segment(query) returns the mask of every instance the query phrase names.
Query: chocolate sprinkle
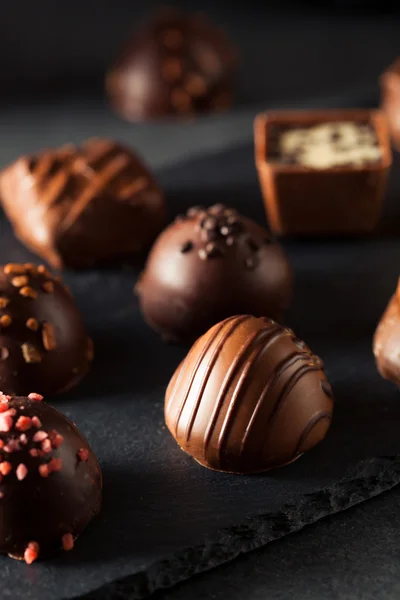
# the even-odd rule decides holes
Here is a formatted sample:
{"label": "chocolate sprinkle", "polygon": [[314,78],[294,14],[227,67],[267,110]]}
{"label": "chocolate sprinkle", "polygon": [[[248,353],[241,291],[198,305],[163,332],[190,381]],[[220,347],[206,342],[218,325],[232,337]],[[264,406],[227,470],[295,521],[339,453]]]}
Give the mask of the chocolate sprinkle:
{"label": "chocolate sprinkle", "polygon": [[188,240],[182,245],[180,251],[182,252],[180,253],[185,253],[190,252],[193,248],[193,244],[192,242]]}

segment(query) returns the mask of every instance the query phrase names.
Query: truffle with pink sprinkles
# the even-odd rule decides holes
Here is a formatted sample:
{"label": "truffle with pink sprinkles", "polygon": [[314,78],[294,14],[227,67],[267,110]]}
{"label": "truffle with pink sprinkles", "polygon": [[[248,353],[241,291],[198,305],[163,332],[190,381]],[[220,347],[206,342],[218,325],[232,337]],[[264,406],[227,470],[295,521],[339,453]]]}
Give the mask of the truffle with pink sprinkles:
{"label": "truffle with pink sprinkles", "polygon": [[62,549],[66,551],[72,550],[76,538],[100,510],[102,490],[102,475],[96,456],[76,426],[61,413],[42,401],[42,395],[32,393],[25,397],[12,397],[0,393],[0,552],[30,564],[38,558],[48,557]]}

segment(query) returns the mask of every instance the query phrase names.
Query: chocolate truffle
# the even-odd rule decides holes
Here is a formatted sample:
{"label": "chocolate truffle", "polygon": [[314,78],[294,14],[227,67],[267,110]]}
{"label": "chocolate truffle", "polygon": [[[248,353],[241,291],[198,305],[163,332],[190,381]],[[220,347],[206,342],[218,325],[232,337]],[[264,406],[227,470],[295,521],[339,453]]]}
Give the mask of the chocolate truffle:
{"label": "chocolate truffle", "polygon": [[29,564],[38,558],[49,556],[62,549],[71,550],[77,537],[99,511],[101,506],[102,478],[101,471],[95,455],[86,440],[74,424],[58,411],[41,401],[42,396],[33,393],[26,397],[13,397],[0,394],[0,552],[20,560],[24,559]]}
{"label": "chocolate truffle", "polygon": [[383,74],[380,79],[381,94],[382,102],[382,108],[386,114],[393,143],[395,145],[396,149],[400,151],[400,56]]}
{"label": "chocolate truffle", "polygon": [[229,108],[232,102],[233,77],[236,64],[235,52],[222,31],[199,15],[186,16],[174,11],[168,11],[150,23],[132,39],[109,72],[106,79],[106,87],[112,106],[125,118],[132,121],[167,116],[186,116]]}
{"label": "chocolate truffle", "polygon": [[389,134],[385,116],[382,111],[355,110],[299,111],[283,111],[261,114],[255,119],[255,134],[256,164],[270,226],[276,235],[313,236],[366,234],[375,230],[381,216],[388,173],[392,162]]}
{"label": "chocolate truffle", "polygon": [[236,314],[251,312],[257,316],[267,315],[279,321],[289,303],[292,283],[291,269],[279,245],[272,241],[267,231],[253,221],[239,214],[236,210],[218,204],[207,209],[200,207],[190,208],[185,217],[180,217],[161,234],[153,246],[144,271],[136,287],[145,320],[168,341],[183,343],[191,343],[213,325],[226,317]]}
{"label": "chocolate truffle", "polygon": [[243,315],[229,318],[213,327],[196,342],[175,373],[167,389],[165,403],[165,417],[167,426],[181,448],[204,466],[214,470],[243,474],[260,472],[290,463],[323,439],[330,425],[333,407],[333,397],[331,388],[325,377],[323,364],[293,332],[268,319]]}
{"label": "chocolate truffle", "polygon": [[400,279],[395,293],[392,297],[381,319],[374,336],[373,345],[373,350],[376,360],[377,367],[382,377],[400,385]]}
{"label": "chocolate truffle", "polygon": [[8,264],[0,268],[0,387],[6,394],[25,395],[34,389],[43,394],[54,394],[71,388],[78,383],[88,370],[93,353],[92,341],[88,337],[80,314],[70,293],[43,265],[38,267],[31,264]]}
{"label": "chocolate truffle", "polygon": [[0,180],[0,188],[3,206],[17,236],[29,249],[43,257],[54,267],[60,269],[65,267],[82,268],[144,251],[152,242],[164,225],[165,213],[163,194],[150,172],[137,155],[121,145],[107,139],[90,139],[78,147],[69,145],[56,150],[45,151],[34,156],[20,158],[3,173]]}

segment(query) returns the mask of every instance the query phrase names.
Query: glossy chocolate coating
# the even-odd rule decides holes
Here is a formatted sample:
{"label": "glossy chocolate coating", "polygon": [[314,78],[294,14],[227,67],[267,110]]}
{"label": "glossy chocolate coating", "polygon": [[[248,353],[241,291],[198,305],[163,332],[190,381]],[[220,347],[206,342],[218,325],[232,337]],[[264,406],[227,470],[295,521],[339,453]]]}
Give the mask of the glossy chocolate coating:
{"label": "glossy chocolate coating", "polygon": [[81,316],[69,291],[43,266],[9,264],[0,268],[0,389],[5,393],[19,395],[27,395],[32,389],[44,395],[51,395],[71,388],[78,383],[88,370],[93,354],[92,342],[88,337]]}
{"label": "glossy chocolate coating", "polygon": [[54,267],[60,269],[65,267],[82,268],[143,252],[152,242],[165,223],[165,210],[163,194],[151,173],[138,156],[126,148],[112,141],[103,139],[92,139],[85,142],[79,147],[68,145],[56,150],[45,151],[35,156],[21,158],[2,173],[0,181],[0,188],[3,206],[18,238],[31,250],[44,258]]}
{"label": "glossy chocolate coating", "polygon": [[186,16],[174,11],[169,11],[152,22],[133,38],[109,72],[106,81],[106,87],[112,106],[125,118],[132,121],[167,116],[188,116],[198,113],[228,109],[232,102],[233,77],[236,64],[235,54],[224,33],[201,16]]}
{"label": "glossy chocolate coating", "polygon": [[373,345],[373,349],[378,370],[383,377],[399,385],[400,385],[400,280],[396,292],[392,297],[381,319],[374,336]]}
{"label": "glossy chocolate coating", "polygon": [[8,463],[8,474],[1,474],[0,485],[0,552],[22,560],[30,542],[38,545],[38,556],[33,559],[48,556],[66,547],[64,536],[69,535],[74,539],[82,532],[91,520],[100,511],[102,488],[102,475],[97,459],[86,440],[74,424],[62,414],[44,402],[33,401],[25,397],[15,397],[6,402],[0,397],[0,410],[11,409],[11,421],[7,423],[8,413],[0,412],[0,470],[4,473],[4,463]]}
{"label": "glossy chocolate coating", "polygon": [[380,79],[382,109],[385,111],[393,143],[398,151],[400,148],[400,56],[383,74]]}
{"label": "glossy chocolate coating", "polygon": [[290,463],[323,439],[330,425],[333,406],[332,390],[324,375],[323,364],[293,333],[268,319],[243,315],[229,318],[213,327],[196,342],[173,376],[166,392],[165,407],[166,424],[181,448],[204,466],[214,470],[244,474],[264,471]]}
{"label": "glossy chocolate coating", "polygon": [[191,343],[214,324],[231,315],[250,312],[258,316],[266,315],[279,321],[290,301],[292,282],[291,269],[279,245],[271,241],[268,232],[253,221],[222,205],[216,205],[207,209],[197,207],[190,209],[185,217],[180,217],[161,234],[153,246],[144,271],[137,286],[141,309],[147,322],[167,340],[182,343]]}

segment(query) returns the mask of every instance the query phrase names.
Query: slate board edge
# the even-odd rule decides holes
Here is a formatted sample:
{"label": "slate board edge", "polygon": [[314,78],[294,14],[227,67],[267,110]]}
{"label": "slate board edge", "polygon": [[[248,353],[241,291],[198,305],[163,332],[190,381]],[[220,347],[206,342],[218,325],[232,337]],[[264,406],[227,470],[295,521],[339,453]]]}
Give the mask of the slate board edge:
{"label": "slate board edge", "polygon": [[147,568],[132,575],[106,584],[87,594],[75,596],[73,600],[114,600],[119,599],[140,600],[149,596],[158,590],[170,587],[193,576],[235,559],[238,555],[249,552],[294,532],[327,516],[340,512],[389,490],[400,483],[400,455],[367,459],[355,464],[342,479],[312,493],[306,495],[296,504],[285,504],[279,512],[268,513],[251,518],[231,527],[218,530],[215,535],[204,538],[202,543],[190,548],[185,548],[154,563]]}

